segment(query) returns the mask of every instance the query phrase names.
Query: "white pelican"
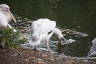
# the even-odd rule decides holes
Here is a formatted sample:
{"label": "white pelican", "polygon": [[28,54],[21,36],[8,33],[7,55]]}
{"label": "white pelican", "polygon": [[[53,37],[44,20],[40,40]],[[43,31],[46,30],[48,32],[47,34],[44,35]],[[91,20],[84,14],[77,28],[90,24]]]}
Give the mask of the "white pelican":
{"label": "white pelican", "polygon": [[49,40],[53,34],[53,33],[57,35],[60,40],[64,40],[65,41],[66,40],[63,36],[62,32],[57,28],[56,27],[56,22],[54,21],[52,21],[48,19],[39,19],[37,20],[32,22],[31,28],[32,30],[32,42],[29,42],[30,45],[34,46],[41,45],[39,44],[43,42],[47,44],[47,47],[50,52],[51,50],[48,43]]}
{"label": "white pelican", "polygon": [[[0,4],[0,28],[8,28],[6,27],[12,28],[12,27],[9,23],[12,19],[16,22],[15,18],[14,17],[10,11],[10,7],[8,5],[4,4]],[[15,31],[17,30],[13,29],[14,32],[17,32]]]}
{"label": "white pelican", "polygon": [[96,56],[96,39],[95,37],[92,41],[92,46],[89,52],[88,53],[88,57],[95,56]]}

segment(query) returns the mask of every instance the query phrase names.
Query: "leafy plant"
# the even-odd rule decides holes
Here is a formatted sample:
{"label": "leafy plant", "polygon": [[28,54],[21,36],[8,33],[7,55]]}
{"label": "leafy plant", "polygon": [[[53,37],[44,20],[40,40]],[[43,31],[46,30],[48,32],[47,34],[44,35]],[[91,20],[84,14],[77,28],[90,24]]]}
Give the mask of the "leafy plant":
{"label": "leafy plant", "polygon": [[4,43],[6,45],[4,46],[11,47],[16,47],[16,45],[19,45],[23,43],[27,40],[26,38],[22,33],[18,32],[13,32],[13,30],[11,29],[0,29],[0,43]]}

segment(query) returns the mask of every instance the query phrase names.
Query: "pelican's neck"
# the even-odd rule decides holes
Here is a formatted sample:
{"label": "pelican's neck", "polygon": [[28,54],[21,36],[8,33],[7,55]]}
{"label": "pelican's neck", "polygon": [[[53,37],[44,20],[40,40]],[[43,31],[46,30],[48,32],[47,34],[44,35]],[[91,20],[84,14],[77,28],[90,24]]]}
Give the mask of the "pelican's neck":
{"label": "pelican's neck", "polygon": [[53,33],[53,31],[49,34],[48,35],[48,39],[50,39],[52,37]]}

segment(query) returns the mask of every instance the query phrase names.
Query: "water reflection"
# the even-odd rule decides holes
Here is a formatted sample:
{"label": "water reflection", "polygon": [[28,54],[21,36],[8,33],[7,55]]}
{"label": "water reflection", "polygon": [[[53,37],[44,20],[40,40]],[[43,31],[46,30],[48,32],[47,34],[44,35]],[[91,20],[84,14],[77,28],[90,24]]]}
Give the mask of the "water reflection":
{"label": "water reflection", "polygon": [[[28,18],[34,20],[38,19],[39,18],[47,18],[57,21],[57,25],[63,28],[68,28],[73,30],[75,29],[77,31],[86,33],[90,36],[86,37],[78,37],[80,36],[76,37],[71,36],[69,37],[74,38],[78,40],[77,43],[72,44],[68,45],[65,49],[65,54],[69,55],[78,56],[86,56],[88,51],[89,51],[89,47],[91,46],[91,43],[90,43],[93,38],[95,38],[96,32],[95,33],[96,27],[96,21],[95,23],[96,19],[96,7],[95,9],[96,5],[94,4],[96,4],[95,0],[86,1],[82,0],[73,0],[75,1],[71,0],[0,0],[0,3],[5,3],[9,5],[12,9],[12,13],[13,11],[15,15],[16,13],[17,15],[22,17],[23,18]],[[81,27],[78,27],[79,26]]]}

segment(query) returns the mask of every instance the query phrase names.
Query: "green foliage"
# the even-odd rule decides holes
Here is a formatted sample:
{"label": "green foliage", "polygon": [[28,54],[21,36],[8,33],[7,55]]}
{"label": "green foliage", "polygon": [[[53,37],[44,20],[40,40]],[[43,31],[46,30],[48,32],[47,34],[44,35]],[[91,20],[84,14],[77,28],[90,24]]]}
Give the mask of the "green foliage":
{"label": "green foliage", "polygon": [[10,47],[18,47],[15,45],[19,45],[25,42],[26,41],[26,37],[24,37],[24,35],[18,32],[13,32],[13,30],[11,29],[0,29],[0,44],[1,42],[5,44],[5,46]]}

